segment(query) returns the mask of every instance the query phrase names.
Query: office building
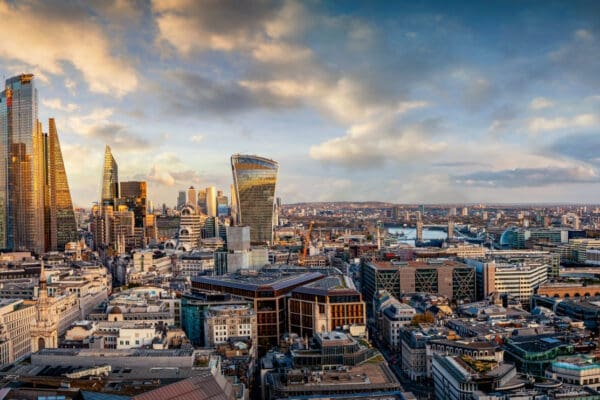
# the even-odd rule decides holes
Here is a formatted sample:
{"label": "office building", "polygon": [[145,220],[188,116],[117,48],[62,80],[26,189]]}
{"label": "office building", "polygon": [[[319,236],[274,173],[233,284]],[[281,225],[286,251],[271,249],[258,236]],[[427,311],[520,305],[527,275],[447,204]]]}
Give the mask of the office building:
{"label": "office building", "polygon": [[206,214],[210,217],[217,217],[217,192],[215,186],[211,186],[206,188],[206,197],[205,201],[206,209]]}
{"label": "office building", "polygon": [[479,298],[487,298],[491,293],[507,294],[513,296],[524,304],[528,304],[532,296],[537,288],[548,280],[548,264],[531,261],[520,263],[500,263],[495,261],[485,262],[469,260],[469,264],[474,266],[476,270],[476,276]]}
{"label": "office building", "polygon": [[5,90],[0,93],[0,159],[4,163],[0,170],[0,247],[20,251],[29,250],[41,254],[45,249],[44,220],[44,207],[45,197],[43,176],[44,172],[43,136],[38,118],[38,97],[33,74],[23,74],[7,79],[5,85]]}
{"label": "office building", "polygon": [[289,293],[296,288],[323,278],[322,274],[315,272],[300,274],[277,274],[261,273],[248,275],[239,273],[212,277],[204,276],[192,278],[192,288],[207,291],[214,291],[228,293],[244,298],[253,302],[253,308],[257,314],[257,336],[259,346],[265,349],[277,344],[281,335],[287,331],[287,298]]}
{"label": "office building", "polygon": [[186,251],[190,251],[198,247],[200,242],[203,219],[201,215],[199,215],[195,206],[188,204],[181,210],[179,230],[178,231],[178,241],[177,248]]}
{"label": "office building", "polygon": [[23,358],[31,353],[31,333],[30,335],[31,321],[36,317],[36,309],[33,303],[22,300],[8,299],[4,299],[0,301],[0,330],[1,334],[0,343],[0,365],[5,365],[16,361]]}
{"label": "office building", "polygon": [[435,392],[435,398],[441,400],[454,400],[474,398],[475,394],[482,396],[487,393],[517,388],[525,386],[525,382],[519,379],[515,365],[496,361],[492,359],[488,360],[481,359],[476,360],[468,356],[448,356],[433,354],[433,377]]}
{"label": "office building", "polygon": [[289,332],[297,334],[302,337],[307,336],[311,337],[316,333],[330,332],[337,329],[348,328],[352,326],[359,326],[364,328],[366,324],[366,308],[361,295],[357,290],[349,277],[337,275],[326,277],[318,281],[294,289],[289,300]]}
{"label": "office building", "polygon": [[145,218],[147,213],[147,183],[143,181],[129,181],[120,183],[120,192],[121,202],[127,206],[128,210],[134,212],[134,225],[136,228],[140,228],[144,227]]}
{"label": "office building", "polygon": [[76,241],[78,237],[74,211],[60,145],[55,122],[52,117],[49,121],[49,131],[47,135],[44,135],[45,165],[44,173],[45,181],[45,247],[46,251],[63,251],[67,243]]}
{"label": "office building", "polygon": [[236,154],[231,157],[231,161],[235,193],[235,197],[237,204],[237,221],[239,225],[246,225],[250,227],[251,243],[273,243],[273,220],[275,192],[278,168],[278,163],[272,160],[257,156]]}
{"label": "office building", "polygon": [[198,200],[197,193],[196,189],[192,186],[190,186],[187,191],[187,205],[189,205],[193,207],[197,212],[198,209]]}
{"label": "office building", "polygon": [[426,262],[419,261],[399,262],[363,262],[361,266],[362,284],[362,291],[366,302],[371,303],[376,293],[380,290],[386,290],[393,296],[399,298],[406,293],[435,293],[456,301],[474,301],[476,297],[476,281],[475,268],[462,263],[445,259],[431,259]]}
{"label": "office building", "polygon": [[184,191],[179,191],[177,199],[177,210],[180,210],[185,206],[186,202],[186,192]]}
{"label": "office building", "polygon": [[248,305],[233,305],[218,305],[210,306],[205,312],[204,324],[205,344],[210,347],[226,342],[230,339],[240,339],[242,338],[251,339],[252,343],[256,343],[257,321],[257,316],[255,311]]}
{"label": "office building", "polygon": [[111,148],[107,145],[105,151],[103,169],[103,176],[101,190],[101,200],[100,205],[105,206],[110,205],[114,207],[115,205],[115,201],[119,196],[118,166],[112,154]]}

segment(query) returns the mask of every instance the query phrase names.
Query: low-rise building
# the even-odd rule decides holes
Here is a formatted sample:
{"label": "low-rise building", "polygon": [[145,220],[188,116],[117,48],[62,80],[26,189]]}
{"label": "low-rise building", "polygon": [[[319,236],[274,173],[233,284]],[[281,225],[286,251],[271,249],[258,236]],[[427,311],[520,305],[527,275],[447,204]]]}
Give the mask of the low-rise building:
{"label": "low-rise building", "polygon": [[250,305],[218,305],[209,307],[205,312],[204,327],[204,332],[205,336],[204,343],[208,346],[212,347],[218,344],[226,342],[231,338],[247,338],[256,344],[257,322],[257,318],[256,313]]}

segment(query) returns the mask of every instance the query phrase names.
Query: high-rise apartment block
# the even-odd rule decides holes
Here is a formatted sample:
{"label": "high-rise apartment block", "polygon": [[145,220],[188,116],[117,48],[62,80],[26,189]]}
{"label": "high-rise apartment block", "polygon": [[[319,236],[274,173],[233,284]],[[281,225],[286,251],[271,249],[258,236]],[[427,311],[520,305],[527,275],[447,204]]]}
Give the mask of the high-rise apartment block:
{"label": "high-rise apartment block", "polygon": [[277,182],[278,163],[269,159],[257,156],[236,154],[231,157],[235,196],[237,204],[237,224],[250,226],[251,243],[273,243],[273,220],[276,180]]}

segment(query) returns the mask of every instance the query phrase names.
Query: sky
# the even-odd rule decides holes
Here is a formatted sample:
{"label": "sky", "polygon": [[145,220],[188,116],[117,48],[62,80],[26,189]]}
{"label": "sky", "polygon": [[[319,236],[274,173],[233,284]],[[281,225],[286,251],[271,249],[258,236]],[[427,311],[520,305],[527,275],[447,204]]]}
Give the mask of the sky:
{"label": "sky", "polygon": [[216,186],[228,194],[231,178],[230,155],[236,153],[256,154],[274,159],[280,164],[277,194],[283,202],[376,200],[399,203],[510,202],[598,202],[600,191],[600,3],[595,1],[284,1],[186,0],[0,1],[0,70],[5,78],[24,72],[35,73],[40,101],[39,116],[46,129],[49,116],[56,120],[74,204],[88,208],[99,196],[104,145],[111,145],[121,180],[146,180],[153,204],[175,205],[178,190]]}

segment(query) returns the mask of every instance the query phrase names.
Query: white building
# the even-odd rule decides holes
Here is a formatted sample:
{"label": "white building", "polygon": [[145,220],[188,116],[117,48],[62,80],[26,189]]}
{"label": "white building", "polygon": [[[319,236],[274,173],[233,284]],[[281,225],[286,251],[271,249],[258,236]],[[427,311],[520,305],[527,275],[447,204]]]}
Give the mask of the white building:
{"label": "white building", "polygon": [[528,303],[534,292],[540,284],[545,283],[548,279],[548,265],[540,263],[506,264],[495,264],[495,287],[497,292],[502,294],[506,293],[517,298],[523,303]]}
{"label": "white building", "polygon": [[177,266],[178,274],[184,276],[193,277],[201,273],[214,270],[215,265],[214,258],[214,253],[202,251],[192,251],[180,255],[177,261]]}
{"label": "white building", "polygon": [[413,318],[416,313],[416,310],[410,306],[401,302],[394,298],[392,298],[390,302],[386,302],[382,307],[380,311],[380,323],[382,338],[391,350],[400,350],[402,346],[400,334],[401,332],[401,328],[410,325]]}
{"label": "white building", "polygon": [[16,361],[30,354],[31,352],[31,336],[30,334],[31,322],[36,316],[36,308],[32,302],[26,302],[23,300],[6,299],[8,300],[0,300],[0,365],[5,365]]}
{"label": "white building", "polygon": [[546,377],[559,380],[566,383],[582,386],[588,386],[596,390],[600,389],[600,364],[594,361],[593,357],[581,355],[574,355],[574,356],[558,358],[553,362],[546,372]]}
{"label": "white building", "polygon": [[205,342],[207,346],[213,346],[217,344],[227,342],[228,339],[237,337],[244,338],[249,338],[256,344],[257,326],[257,319],[256,312],[248,305],[223,305],[221,306],[213,306],[205,311],[204,329],[205,333]]}

